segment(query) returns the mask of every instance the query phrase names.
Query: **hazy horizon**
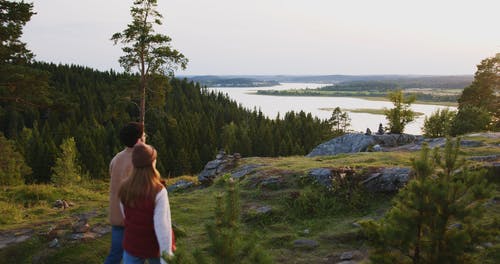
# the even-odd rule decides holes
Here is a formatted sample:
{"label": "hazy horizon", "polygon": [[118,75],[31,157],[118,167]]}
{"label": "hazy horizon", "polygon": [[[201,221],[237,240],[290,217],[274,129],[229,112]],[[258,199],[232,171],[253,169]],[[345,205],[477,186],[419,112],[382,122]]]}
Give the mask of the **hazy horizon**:
{"label": "hazy horizon", "polygon": [[[171,36],[173,47],[182,52],[190,61],[186,71],[177,71],[176,75],[301,75],[472,75],[482,59],[493,56],[500,51],[500,34],[496,34],[500,20],[497,12],[500,8],[500,1],[480,0],[471,2],[445,0],[441,1],[426,0],[415,2],[388,0],[373,1],[363,0],[356,1],[314,0],[307,1],[293,0],[257,0],[253,1],[231,0],[206,1],[196,0],[159,0],[159,11],[164,17],[164,25],[157,31]],[[131,20],[129,11],[133,0],[79,1],[57,0],[46,1],[34,0],[34,9],[37,13],[25,27],[22,39],[35,54],[37,60],[58,63],[83,65],[97,69],[123,71],[117,61],[122,52],[120,46],[114,46],[110,38],[113,33],[122,31]]]}

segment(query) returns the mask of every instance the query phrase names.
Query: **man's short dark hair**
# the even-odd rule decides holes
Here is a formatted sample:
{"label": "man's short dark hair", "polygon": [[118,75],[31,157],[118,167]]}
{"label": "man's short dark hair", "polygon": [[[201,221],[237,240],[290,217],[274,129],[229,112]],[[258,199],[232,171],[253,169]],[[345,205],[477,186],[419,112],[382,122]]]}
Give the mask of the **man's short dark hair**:
{"label": "man's short dark hair", "polygon": [[141,138],[144,132],[144,127],[142,123],[136,122],[129,122],[128,124],[123,127],[120,131],[120,137],[121,143],[127,146],[128,147],[133,147],[137,142],[139,138]]}

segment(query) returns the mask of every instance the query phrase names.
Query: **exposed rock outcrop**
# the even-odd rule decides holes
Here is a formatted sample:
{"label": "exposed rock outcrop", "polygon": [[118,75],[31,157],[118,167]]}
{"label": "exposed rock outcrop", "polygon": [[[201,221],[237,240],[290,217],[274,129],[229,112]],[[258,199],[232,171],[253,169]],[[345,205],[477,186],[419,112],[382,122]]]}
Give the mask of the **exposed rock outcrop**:
{"label": "exposed rock outcrop", "polygon": [[180,180],[175,183],[167,187],[167,191],[170,193],[178,191],[184,190],[193,186],[194,186],[194,183],[189,181],[184,180]]}
{"label": "exposed rock outcrop", "polygon": [[[401,150],[418,151],[422,149],[422,145],[425,143],[427,144],[429,148],[444,147],[446,143],[446,138],[424,138],[420,136],[416,138],[418,139],[413,143],[415,144],[410,144],[402,146],[398,149],[393,149],[396,150]],[[479,141],[469,140],[461,140],[460,144],[462,148],[463,147],[479,147],[483,145],[483,143]]]}
{"label": "exposed rock outcrop", "polygon": [[32,229],[20,229],[16,230],[4,231],[0,232],[0,249],[4,248],[11,244],[15,244],[23,242],[31,238],[34,234],[34,230]]}
{"label": "exposed rock outcrop", "polygon": [[243,166],[232,172],[231,177],[235,179],[239,179],[241,180],[246,176],[250,174],[255,172],[256,169],[262,166],[263,165],[255,164],[248,164]]}
{"label": "exposed rock outcrop", "polygon": [[[314,148],[307,156],[308,157],[335,155],[343,153],[353,153],[369,151],[418,151],[422,149],[422,146],[425,142],[430,148],[443,147],[446,142],[446,138],[423,138],[425,137],[406,134],[346,134],[323,143]],[[473,140],[462,140],[460,143],[462,147],[479,147],[485,145],[482,142]]]}
{"label": "exposed rock outcrop", "polygon": [[[333,187],[334,179],[344,179],[347,177],[353,180],[358,181],[370,192],[394,192],[406,185],[410,178],[411,168],[404,168],[394,167],[392,168],[379,168],[367,176],[360,175],[356,176],[358,173],[354,169],[348,168],[315,168],[310,170],[307,175],[310,180],[329,189]],[[366,179],[361,181],[364,177]]]}
{"label": "exposed rock outcrop", "polygon": [[307,176],[315,182],[328,188],[332,186],[332,182],[333,176],[332,170],[328,168],[315,168],[309,171]]}
{"label": "exposed rock outcrop", "polygon": [[329,155],[336,155],[342,153],[353,153],[367,151],[368,147],[376,144],[376,142],[373,135],[355,134],[347,134],[342,136],[338,137],[326,142],[319,145],[310,152],[306,157],[311,157]]}
{"label": "exposed rock outcrop", "polygon": [[16,229],[12,230],[0,231],[0,249],[29,240],[36,236],[47,239],[47,246],[50,248],[58,248],[66,242],[68,241],[93,240],[111,232],[111,226],[99,223],[92,226],[88,223],[90,219],[102,215],[95,211],[77,214],[73,215],[74,219],[66,219],[58,222],[50,223],[44,223],[44,226],[33,226],[32,228]]}
{"label": "exposed rock outcrop", "polygon": [[373,146],[378,145],[382,148],[385,147],[395,147],[411,143],[417,140],[417,136],[406,134],[386,134],[378,135],[380,134],[371,135],[351,133],[333,139],[319,145],[310,152],[306,157],[311,157],[329,155],[335,155],[343,153],[351,153],[364,152],[370,150]]}
{"label": "exposed rock outcrop", "polygon": [[262,188],[267,189],[274,190],[282,188],[285,184],[286,183],[283,177],[281,176],[272,176],[268,178],[261,181],[259,185]]}
{"label": "exposed rock outcrop", "polygon": [[224,151],[220,151],[217,155],[215,160],[210,161],[206,164],[204,168],[200,173],[198,179],[202,184],[207,185],[211,184],[216,177],[226,172],[235,167],[237,162],[241,157],[240,153],[236,153],[233,155],[227,155]]}
{"label": "exposed rock outcrop", "polygon": [[378,135],[373,135],[373,137],[377,144],[378,144],[382,147],[395,147],[412,143],[419,139],[421,139],[421,137],[413,135],[407,134],[381,134],[383,135],[376,134]]}
{"label": "exposed rock outcrop", "polygon": [[500,154],[492,154],[494,155],[479,156],[475,156],[467,158],[470,160],[484,162],[489,162],[496,161],[500,159]]}
{"label": "exposed rock outcrop", "polygon": [[400,168],[397,167],[393,168],[382,168],[377,172],[373,173],[370,177],[360,183],[367,189],[372,192],[394,192],[406,185],[410,178],[410,168]]}

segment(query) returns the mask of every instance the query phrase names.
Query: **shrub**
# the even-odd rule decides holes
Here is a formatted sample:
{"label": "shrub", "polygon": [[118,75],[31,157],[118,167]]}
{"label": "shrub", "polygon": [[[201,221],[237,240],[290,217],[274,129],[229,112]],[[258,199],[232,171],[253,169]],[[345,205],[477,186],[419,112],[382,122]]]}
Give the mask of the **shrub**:
{"label": "shrub", "polygon": [[19,223],[22,219],[23,213],[21,208],[15,204],[10,203],[6,202],[0,201],[0,224],[8,224]]}
{"label": "shrub", "polygon": [[348,168],[346,169],[337,169],[333,170],[332,187],[328,188],[317,183],[303,180],[304,187],[299,191],[295,191],[288,194],[284,199],[284,203],[287,207],[287,211],[292,215],[298,218],[316,216],[324,216],[342,212],[357,212],[365,210],[369,204],[371,195],[364,190],[360,185],[360,177],[356,174],[354,170]]}
{"label": "shrub", "polygon": [[405,98],[401,90],[397,90],[389,93],[388,96],[391,102],[393,102],[394,108],[390,109],[384,111],[386,118],[389,122],[389,132],[397,134],[403,133],[404,129],[406,125],[414,120],[415,114],[410,108],[410,105],[416,100],[415,96],[410,96]]}
{"label": "shrub", "polygon": [[456,112],[448,109],[439,109],[428,118],[426,116],[424,122],[424,126],[422,129],[424,133],[424,136],[429,137],[439,137],[450,136],[451,132],[453,121],[456,116]]}
{"label": "shrub", "polygon": [[232,178],[230,173],[226,173],[218,177],[214,180],[214,185],[219,187],[227,185],[231,180]]}
{"label": "shrub", "polygon": [[76,144],[74,138],[69,138],[64,140],[60,147],[61,152],[57,158],[54,166],[52,169],[53,173],[52,178],[52,182],[59,186],[63,186],[69,184],[80,181],[81,177],[81,170],[77,162],[77,152]]}
{"label": "shrub", "polygon": [[23,204],[24,207],[31,207],[39,204],[43,201],[53,202],[58,199],[62,199],[58,197],[58,193],[53,186],[47,185],[25,185],[23,186],[17,186],[10,189],[11,201],[18,204]]}

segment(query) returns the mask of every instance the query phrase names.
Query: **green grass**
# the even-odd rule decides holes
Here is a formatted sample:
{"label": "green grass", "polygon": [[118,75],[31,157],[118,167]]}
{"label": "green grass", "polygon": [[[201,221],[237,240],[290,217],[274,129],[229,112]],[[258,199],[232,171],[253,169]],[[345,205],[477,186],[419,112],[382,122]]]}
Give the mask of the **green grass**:
{"label": "green grass", "polygon": [[[23,185],[8,187],[1,187],[0,198],[0,224],[1,222],[0,230],[16,228],[32,225],[36,223],[45,222],[49,219],[52,220],[60,220],[69,217],[72,213],[81,212],[98,208],[102,208],[104,204],[108,201],[108,184],[100,181],[79,186],[74,185],[63,187],[56,187],[52,185]],[[53,208],[54,201],[61,199],[74,203],[74,206],[64,210]]]}
{"label": "green grass", "polygon": [[[359,208],[349,208],[349,203],[343,204],[334,197],[327,198],[324,204],[337,203],[329,207],[331,211],[318,214],[314,216],[301,211],[301,207],[290,206],[290,195],[296,192],[310,197],[309,205],[315,205],[319,196],[313,196],[319,193],[303,178],[311,168],[326,167],[342,168],[347,167],[362,169],[373,167],[386,167],[390,166],[411,167],[411,158],[416,156],[418,152],[371,152],[309,158],[301,156],[266,158],[255,157],[242,159],[239,164],[264,164],[253,174],[249,175],[240,182],[240,199],[242,211],[242,231],[250,236],[255,236],[259,242],[272,256],[277,263],[323,263],[328,256],[359,248],[366,248],[363,236],[353,223],[366,218],[379,218],[391,205],[391,196],[375,195],[361,199],[365,204]],[[6,187],[0,187],[0,212],[1,230],[37,225],[39,229],[47,228],[47,221],[63,221],[70,218],[75,213],[97,210],[100,215],[91,220],[90,225],[107,223],[108,192],[109,184],[105,182],[91,182],[80,185],[57,188],[51,185],[41,185]],[[224,191],[223,181],[219,181],[210,187],[169,194],[173,221],[185,232],[185,236],[177,238],[177,246],[188,252],[199,249],[204,253],[209,245],[205,225],[214,220],[215,196]],[[102,263],[110,247],[110,234],[96,240],[78,243],[63,243],[60,249],[48,249],[48,243],[42,235],[25,242],[0,251],[0,260],[10,263],[32,263],[33,259],[38,263]],[[463,138],[482,141],[486,146],[475,148],[462,148],[462,153],[466,156],[498,154],[500,139],[478,135]],[[494,203],[481,223],[485,226],[492,229],[492,233],[498,233],[498,220],[500,216],[500,205]],[[291,242],[299,238],[314,239],[321,245],[313,250],[296,250]],[[493,263],[497,256],[498,242],[493,241],[495,245],[492,249],[486,249],[477,254],[486,263]],[[256,183],[266,177],[281,177],[284,184],[271,188],[259,187]],[[76,206],[64,211],[50,208],[56,199],[65,199],[75,202]],[[273,211],[268,215],[251,214],[250,207],[269,205]],[[196,177],[185,176],[181,179],[196,182]],[[500,196],[500,190],[496,187],[495,197]],[[169,179],[167,184],[172,184],[176,179]]]}
{"label": "green grass", "polygon": [[29,264],[34,263],[33,259],[36,259],[39,254],[42,254],[37,252],[41,252],[45,251],[44,244],[44,240],[37,237],[29,240],[9,247],[5,249],[0,249],[0,262],[3,263]]}
{"label": "green grass", "polygon": [[63,250],[59,250],[55,249],[51,252],[45,255],[41,256],[39,263],[44,264],[58,263],[59,264],[84,263],[82,264],[102,263],[108,254],[111,239],[111,235],[107,235],[102,238],[82,243],[78,243],[68,244],[64,246]]}
{"label": "green grass", "polygon": [[263,158],[255,157],[246,159],[247,163],[265,164],[267,166],[261,168],[262,171],[268,167],[276,169],[296,171],[300,173],[306,173],[310,168],[327,167],[349,167],[353,168],[376,167],[383,167],[392,166],[407,167],[411,166],[410,158],[416,154],[409,152],[362,152],[364,153],[346,154],[341,154],[333,156],[325,156],[309,158],[301,156],[296,156],[272,158]]}

